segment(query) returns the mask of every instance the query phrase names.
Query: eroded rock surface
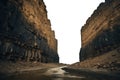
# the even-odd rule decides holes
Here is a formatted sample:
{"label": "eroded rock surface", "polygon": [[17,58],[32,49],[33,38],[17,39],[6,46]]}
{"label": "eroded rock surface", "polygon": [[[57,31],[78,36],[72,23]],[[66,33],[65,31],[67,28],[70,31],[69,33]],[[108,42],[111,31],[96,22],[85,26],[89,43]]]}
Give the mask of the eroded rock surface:
{"label": "eroded rock surface", "polygon": [[1,60],[24,61],[30,61],[49,62],[59,62],[59,58],[57,52],[57,39],[55,39],[55,34],[53,30],[51,29],[51,25],[50,21],[47,17],[47,13],[45,4],[44,4],[43,0],[1,0],[0,3],[0,58]]}
{"label": "eroded rock surface", "polygon": [[[118,49],[116,48],[120,47],[120,1],[118,0],[106,0],[105,3],[101,3],[99,6],[94,12],[91,16],[87,21],[85,25],[83,26],[81,31],[82,35],[82,47],[80,53],[80,59],[81,61],[91,58],[101,55],[113,50]],[[120,55],[119,53],[118,55]]]}

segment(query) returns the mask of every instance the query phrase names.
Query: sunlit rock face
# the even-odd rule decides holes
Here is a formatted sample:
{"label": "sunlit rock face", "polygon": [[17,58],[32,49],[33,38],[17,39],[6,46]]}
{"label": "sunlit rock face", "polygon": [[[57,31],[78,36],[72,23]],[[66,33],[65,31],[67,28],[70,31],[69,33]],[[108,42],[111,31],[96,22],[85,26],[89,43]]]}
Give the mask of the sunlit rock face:
{"label": "sunlit rock face", "polygon": [[85,25],[83,26],[81,31],[82,41],[82,47],[80,53],[80,60],[82,61],[89,58],[94,58],[92,57],[98,56],[113,50],[119,47],[120,47],[120,1],[118,0],[106,0],[106,2],[105,3],[101,3],[99,6],[94,12],[91,16],[87,21]]}
{"label": "sunlit rock face", "polygon": [[30,61],[49,62],[59,62],[59,58],[57,52],[57,41],[55,38],[55,34],[53,30],[51,30],[51,25],[50,21],[47,17],[47,13],[45,4],[44,4],[43,0],[0,0],[0,58],[1,60],[22,61]]}

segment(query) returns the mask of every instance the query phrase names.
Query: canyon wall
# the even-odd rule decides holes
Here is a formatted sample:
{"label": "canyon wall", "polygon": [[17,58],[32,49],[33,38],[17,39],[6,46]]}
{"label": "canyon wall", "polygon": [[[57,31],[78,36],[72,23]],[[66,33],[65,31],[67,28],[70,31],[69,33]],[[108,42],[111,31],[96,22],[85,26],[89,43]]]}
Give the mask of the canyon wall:
{"label": "canyon wall", "polygon": [[82,41],[82,47],[80,53],[80,61],[81,61],[91,58],[104,54],[117,48],[120,47],[120,1],[118,0],[105,0],[105,2],[100,4],[99,7],[98,7],[87,21],[86,24],[82,27],[81,31]]}
{"label": "canyon wall", "polygon": [[57,39],[55,39],[55,34],[53,30],[51,29],[51,25],[50,21],[47,17],[47,13],[45,4],[44,4],[43,0],[1,0],[0,3],[0,60],[4,60],[19,61],[33,61],[46,62],[44,63],[51,62],[59,62],[59,58],[57,52]]}

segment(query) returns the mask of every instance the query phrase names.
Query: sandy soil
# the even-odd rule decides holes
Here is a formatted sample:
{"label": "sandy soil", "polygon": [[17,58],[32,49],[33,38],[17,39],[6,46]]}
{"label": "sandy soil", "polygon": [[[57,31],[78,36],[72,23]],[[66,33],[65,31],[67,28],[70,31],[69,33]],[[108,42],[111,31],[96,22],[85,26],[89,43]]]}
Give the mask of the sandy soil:
{"label": "sandy soil", "polygon": [[95,57],[95,58],[88,59],[84,61],[73,64],[69,67],[73,68],[78,68],[76,69],[82,68],[95,70],[110,71],[119,71],[120,73],[120,51],[119,53],[120,48],[116,49],[107,53],[104,53],[103,55]]}
{"label": "sandy soil", "polygon": [[120,73],[115,73],[104,71],[96,70],[92,69],[88,69],[78,68],[80,69],[74,68],[64,68],[62,69],[74,75],[76,75],[80,76],[78,75],[83,76],[87,78],[87,80],[120,80],[120,75],[119,77]]}

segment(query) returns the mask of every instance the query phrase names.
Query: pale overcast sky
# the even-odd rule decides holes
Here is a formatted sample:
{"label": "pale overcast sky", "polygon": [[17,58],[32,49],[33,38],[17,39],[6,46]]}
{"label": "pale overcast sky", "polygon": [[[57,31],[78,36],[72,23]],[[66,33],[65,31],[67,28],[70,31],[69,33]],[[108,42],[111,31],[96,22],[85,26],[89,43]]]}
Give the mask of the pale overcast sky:
{"label": "pale overcast sky", "polygon": [[55,29],[55,33],[57,40],[58,38],[58,52],[60,59],[60,63],[65,63],[69,64],[74,63],[79,61],[79,55],[81,44],[81,38],[80,31],[81,27],[85,24],[87,19],[89,18],[87,17],[90,17],[93,12],[98,6],[101,2],[104,2],[104,0],[44,0],[45,3],[47,8],[48,13],[48,17],[51,21],[52,26],[51,26],[54,31]]}

